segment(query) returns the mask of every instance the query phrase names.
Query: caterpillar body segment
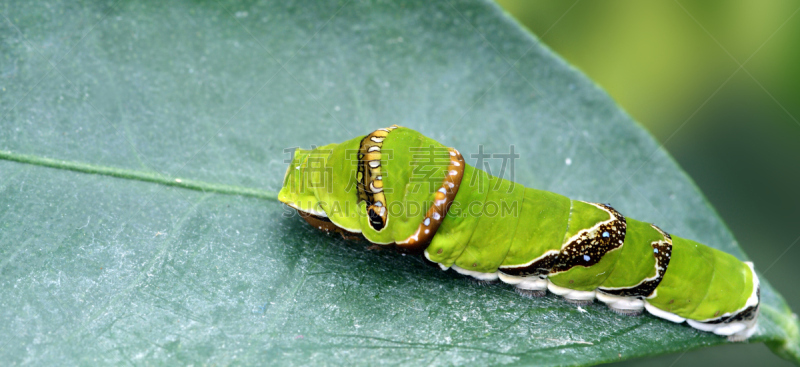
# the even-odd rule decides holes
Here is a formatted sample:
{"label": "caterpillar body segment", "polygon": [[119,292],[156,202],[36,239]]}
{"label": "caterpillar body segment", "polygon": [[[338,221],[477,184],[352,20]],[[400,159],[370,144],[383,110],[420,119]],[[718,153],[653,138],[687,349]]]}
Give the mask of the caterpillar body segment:
{"label": "caterpillar body segment", "polygon": [[421,255],[444,270],[450,269],[483,282],[501,281],[514,286],[520,294],[530,297],[543,296],[549,291],[579,306],[598,299],[620,315],[639,315],[645,310],[655,316],[727,337],[733,341],[747,340],[755,331],[760,298],[758,280],[751,263],[743,263],[731,255],[687,239],[672,236],[654,225],[627,218],[609,205],[572,200],[562,195],[526,187],[488,174],[465,163],[460,153],[410,129],[393,126],[337,144],[331,144],[310,150],[297,150],[287,171],[278,199],[298,211],[312,225],[321,230],[339,232],[348,237],[361,237],[375,244]]}

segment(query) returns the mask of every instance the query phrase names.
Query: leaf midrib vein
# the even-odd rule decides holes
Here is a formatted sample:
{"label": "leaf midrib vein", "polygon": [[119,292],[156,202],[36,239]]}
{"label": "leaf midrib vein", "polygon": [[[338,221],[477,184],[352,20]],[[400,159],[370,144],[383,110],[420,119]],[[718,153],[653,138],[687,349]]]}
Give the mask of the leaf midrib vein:
{"label": "leaf midrib vein", "polygon": [[0,150],[0,159],[14,162],[84,173],[114,177],[124,179],[153,183],[198,191],[252,197],[269,200],[277,200],[277,193],[275,192],[233,185],[222,184],[181,178],[167,177],[157,173],[144,171],[105,166],[82,162],[55,159],[32,155]]}

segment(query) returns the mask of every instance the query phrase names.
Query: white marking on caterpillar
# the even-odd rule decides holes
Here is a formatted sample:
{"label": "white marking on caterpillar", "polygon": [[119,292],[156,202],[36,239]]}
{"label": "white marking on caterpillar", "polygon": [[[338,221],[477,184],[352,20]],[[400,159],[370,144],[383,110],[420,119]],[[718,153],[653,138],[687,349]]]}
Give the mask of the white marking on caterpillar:
{"label": "white marking on caterpillar", "polygon": [[656,307],[651,305],[649,302],[645,301],[645,309],[651,314],[658,317],[671,321],[675,323],[683,323],[686,319],[675,314],[660,309]]}
{"label": "white marking on caterpillar", "polygon": [[635,297],[621,297],[619,296],[606,294],[599,291],[596,294],[596,298],[607,305],[611,309],[619,311],[622,313],[637,313],[642,311],[645,306],[645,301],[642,300]]}
{"label": "white marking on caterpillar", "polygon": [[460,274],[464,275],[468,275],[479,280],[488,281],[492,281],[498,279],[498,272],[491,273],[487,273],[475,271],[464,269],[455,265],[452,265],[451,268]]}
{"label": "white marking on caterpillar", "polygon": [[532,290],[543,291],[547,289],[548,280],[544,279],[534,276],[523,277],[510,275],[498,272],[498,276],[500,280],[507,284],[513,285],[517,288],[527,290]]}
{"label": "white marking on caterpillar", "polygon": [[549,291],[555,294],[563,297],[568,300],[575,301],[589,301],[595,299],[595,291],[580,291],[558,286],[549,281],[547,286]]}

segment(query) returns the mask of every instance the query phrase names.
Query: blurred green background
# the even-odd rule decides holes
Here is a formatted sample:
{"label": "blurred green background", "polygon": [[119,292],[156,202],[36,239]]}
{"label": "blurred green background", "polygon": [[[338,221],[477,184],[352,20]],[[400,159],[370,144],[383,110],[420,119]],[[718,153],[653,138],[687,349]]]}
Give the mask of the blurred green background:
{"label": "blurred green background", "polygon": [[[727,224],[759,270],[783,294],[794,311],[800,310],[800,294],[797,282],[800,276],[800,87],[800,1],[634,1],[630,0],[598,1],[556,1],[498,0],[499,4],[555,51],[601,86],[631,115],[656,137],[694,180]],[[772,355],[764,345],[728,345],[679,355],[621,363],[628,366],[741,365],[791,365]]]}

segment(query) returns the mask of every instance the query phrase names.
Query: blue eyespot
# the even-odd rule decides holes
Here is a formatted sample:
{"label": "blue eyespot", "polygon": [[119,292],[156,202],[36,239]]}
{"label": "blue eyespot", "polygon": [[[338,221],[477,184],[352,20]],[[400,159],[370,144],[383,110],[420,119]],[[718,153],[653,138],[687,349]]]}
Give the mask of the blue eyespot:
{"label": "blue eyespot", "polygon": [[656,248],[654,248],[654,253],[658,254],[659,252],[660,251]]}
{"label": "blue eyespot", "polygon": [[590,256],[588,255],[584,255],[583,257],[585,261],[588,261],[586,262],[590,261]]}
{"label": "blue eyespot", "polygon": [[602,237],[606,238],[610,237],[610,235],[608,231],[604,231],[602,234]]}

